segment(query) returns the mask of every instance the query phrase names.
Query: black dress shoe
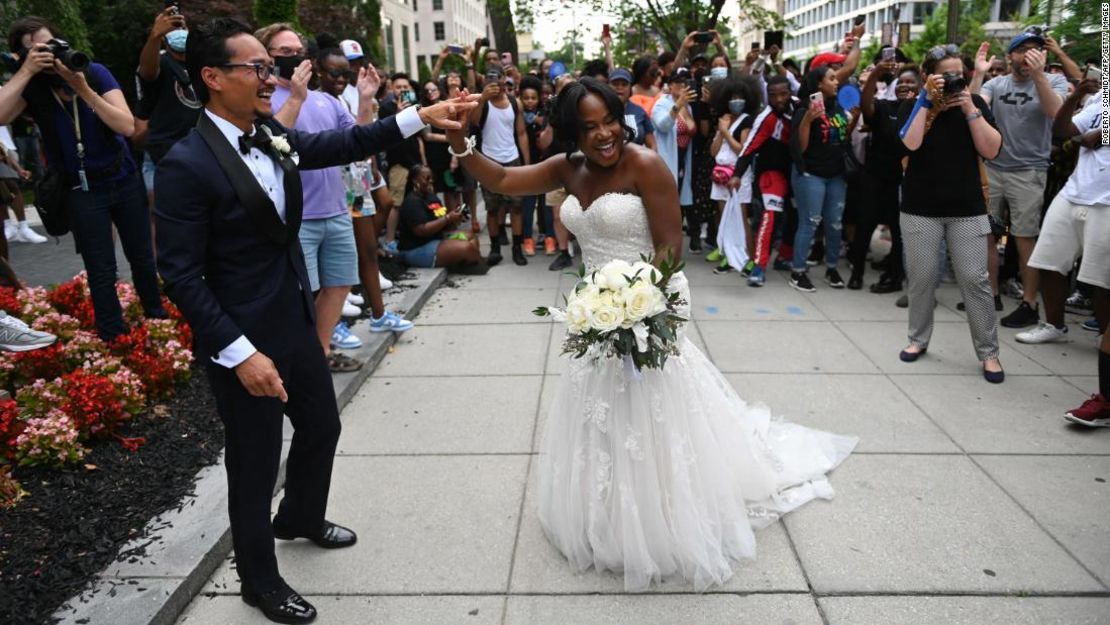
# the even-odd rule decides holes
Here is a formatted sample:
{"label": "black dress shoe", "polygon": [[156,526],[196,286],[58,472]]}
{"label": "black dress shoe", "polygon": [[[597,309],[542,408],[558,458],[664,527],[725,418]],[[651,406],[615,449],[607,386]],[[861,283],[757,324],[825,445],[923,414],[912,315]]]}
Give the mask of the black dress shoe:
{"label": "black dress shoe", "polygon": [[317,613],[314,607],[282,581],[281,587],[273,591],[262,593],[254,593],[245,589],[241,590],[241,598],[247,605],[259,608],[266,618],[273,622],[289,624],[304,624],[311,623],[316,619]]}
{"label": "black dress shoe", "polygon": [[862,277],[854,275],[851,275],[849,280],[847,283],[847,288],[850,290],[862,290]]}
{"label": "black dress shoe", "polygon": [[870,292],[877,294],[886,294],[901,291],[903,287],[901,279],[895,279],[888,276],[882,276],[878,282],[869,287]]}
{"label": "black dress shoe", "polygon": [[299,538],[308,538],[323,548],[334,549],[352,546],[357,543],[357,535],[350,529],[325,521],[320,531],[316,533],[298,533],[286,531],[275,526],[273,532],[275,538],[283,540],[293,540]]}

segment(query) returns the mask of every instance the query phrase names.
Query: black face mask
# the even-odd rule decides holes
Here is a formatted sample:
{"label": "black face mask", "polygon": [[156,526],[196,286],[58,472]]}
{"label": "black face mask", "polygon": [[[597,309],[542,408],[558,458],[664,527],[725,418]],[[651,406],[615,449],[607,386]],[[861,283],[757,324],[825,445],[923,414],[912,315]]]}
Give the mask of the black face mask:
{"label": "black face mask", "polygon": [[286,79],[292,79],[294,72],[299,65],[305,60],[305,56],[282,56],[274,58],[276,73],[278,77]]}
{"label": "black face mask", "polygon": [[879,81],[880,81],[889,85],[895,80],[895,75],[892,73],[886,73],[879,76]]}

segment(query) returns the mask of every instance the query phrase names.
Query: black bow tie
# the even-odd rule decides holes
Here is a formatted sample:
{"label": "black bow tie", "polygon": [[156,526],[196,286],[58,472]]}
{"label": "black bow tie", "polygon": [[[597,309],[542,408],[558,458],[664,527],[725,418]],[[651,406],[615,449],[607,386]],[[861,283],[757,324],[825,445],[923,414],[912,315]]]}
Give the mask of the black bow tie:
{"label": "black bow tie", "polygon": [[272,142],[270,134],[263,132],[257,125],[254,130],[253,134],[244,134],[239,137],[239,150],[244,155],[248,155],[251,148],[256,148],[264,152],[269,148]]}

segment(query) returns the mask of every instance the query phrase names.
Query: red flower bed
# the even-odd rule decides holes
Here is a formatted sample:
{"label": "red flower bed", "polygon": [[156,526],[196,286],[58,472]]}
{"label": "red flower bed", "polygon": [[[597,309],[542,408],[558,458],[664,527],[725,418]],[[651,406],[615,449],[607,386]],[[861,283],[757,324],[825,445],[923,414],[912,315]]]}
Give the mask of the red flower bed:
{"label": "red flower bed", "polygon": [[[0,477],[11,482],[10,465],[61,467],[81,461],[87,450],[84,444],[90,437],[115,437],[129,450],[137,449],[143,439],[127,439],[116,433],[117,426],[143,412],[146,400],[166,397],[190,377],[192,333],[177,308],[165,299],[169,319],[147,320],[142,317],[142,307],[131,284],[120,282],[116,289],[131,331],[109,344],[96,337],[93,310],[84,272],[73,279],[48,290],[41,288],[22,289],[0,288],[0,309],[38,329],[55,334],[59,340],[47,348],[14,354],[0,353],[0,386],[16,399],[0,401]],[[13,505],[18,483],[0,489],[0,506]]]}

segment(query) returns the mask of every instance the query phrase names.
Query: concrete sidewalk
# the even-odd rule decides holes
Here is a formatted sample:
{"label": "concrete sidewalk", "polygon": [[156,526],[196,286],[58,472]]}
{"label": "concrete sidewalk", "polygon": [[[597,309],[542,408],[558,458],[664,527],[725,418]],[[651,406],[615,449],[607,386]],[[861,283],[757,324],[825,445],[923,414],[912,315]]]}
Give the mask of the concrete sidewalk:
{"label": "concrete sidewalk", "polygon": [[[548,404],[559,381],[559,330],[529,313],[536,305],[553,305],[572,282],[545,269],[549,259],[539,256],[528,267],[500,266],[484,277],[456,279],[459,288],[442,287],[417,318],[418,327],[401,340],[345,410],[328,517],[360,532],[358,547],[329,553],[302,541],[277,546],[284,577],[320,609],[319,624],[524,624],[774,623],[856,625],[1110,624],[1110,430],[1087,431],[1067,426],[1060,415],[1083,401],[1096,388],[1096,342],[1071,316],[1071,342],[1040,346],[1017,345],[1012,330],[1000,329],[1007,383],[992,386],[981,379],[954,286],[944,285],[930,355],[911,365],[897,360],[905,341],[905,310],[894,307],[895,297],[820,288],[810,296],[790,289],[782,275],[773,274],[763,289],[747,288],[736,274],[715,277],[698,257],[688,258],[694,309],[691,333],[745,399],[767,402],[776,414],[806,425],[861,437],[860,448],[832,477],[836,500],[812,503],[759,534],[759,559],[742,564],[727,586],[699,596],[686,587],[666,583],[643,595],[625,595],[619,577],[592,571],[576,576],[544,536],[536,518],[532,467]],[[179,621],[188,625],[267,622],[239,600],[234,562],[226,561]]]}

